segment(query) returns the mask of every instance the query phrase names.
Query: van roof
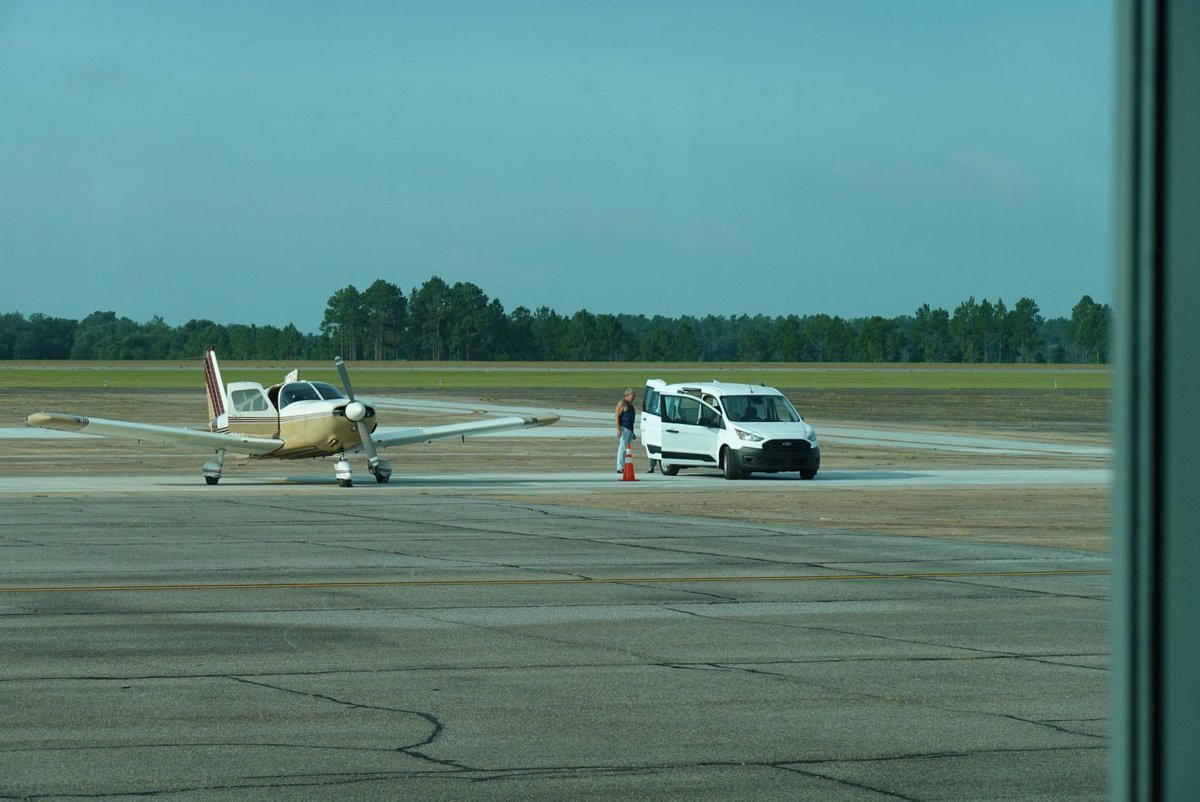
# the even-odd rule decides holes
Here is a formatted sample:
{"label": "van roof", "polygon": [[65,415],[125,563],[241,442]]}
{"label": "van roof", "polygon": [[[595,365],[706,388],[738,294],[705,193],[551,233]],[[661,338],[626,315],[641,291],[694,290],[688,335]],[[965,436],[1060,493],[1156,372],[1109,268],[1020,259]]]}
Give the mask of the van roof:
{"label": "van roof", "polygon": [[[751,395],[758,394],[783,395],[780,391],[775,388],[760,384],[730,383],[713,380],[705,382],[686,382],[659,385],[655,388],[661,393],[705,393],[718,397],[728,395]],[[651,387],[656,380],[650,380],[647,385]]]}

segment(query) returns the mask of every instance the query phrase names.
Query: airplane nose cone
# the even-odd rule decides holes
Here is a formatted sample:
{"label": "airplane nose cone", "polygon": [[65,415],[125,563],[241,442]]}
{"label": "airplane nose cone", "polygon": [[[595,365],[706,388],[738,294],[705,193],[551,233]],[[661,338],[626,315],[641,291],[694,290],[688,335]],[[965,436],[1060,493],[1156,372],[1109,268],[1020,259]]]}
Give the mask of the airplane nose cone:
{"label": "airplane nose cone", "polygon": [[362,421],[366,416],[366,409],[365,405],[358,401],[354,401],[347,405],[345,409],[345,414],[348,419],[354,422]]}

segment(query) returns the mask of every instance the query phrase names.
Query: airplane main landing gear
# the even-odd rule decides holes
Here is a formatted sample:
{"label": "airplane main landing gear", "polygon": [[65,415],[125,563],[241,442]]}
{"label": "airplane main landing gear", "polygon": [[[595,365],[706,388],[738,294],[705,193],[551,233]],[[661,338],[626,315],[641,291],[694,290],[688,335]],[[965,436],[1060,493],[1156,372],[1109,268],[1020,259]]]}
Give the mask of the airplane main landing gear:
{"label": "airplane main landing gear", "polygon": [[224,449],[216,452],[215,459],[207,462],[202,466],[202,470],[205,480],[208,485],[216,485],[220,479],[222,474],[223,461],[225,453]]}

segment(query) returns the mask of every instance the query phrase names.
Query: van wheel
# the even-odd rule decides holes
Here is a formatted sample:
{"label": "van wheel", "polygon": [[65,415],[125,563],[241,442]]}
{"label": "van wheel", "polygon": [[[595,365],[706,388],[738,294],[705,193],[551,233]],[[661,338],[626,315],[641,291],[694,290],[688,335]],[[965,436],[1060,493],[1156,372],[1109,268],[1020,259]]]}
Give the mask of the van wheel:
{"label": "van wheel", "polygon": [[666,476],[674,476],[678,474],[680,469],[679,466],[674,465],[663,462],[660,462],[661,470],[662,474]]}
{"label": "van wheel", "polygon": [[817,473],[817,470],[800,470],[800,478],[803,480],[810,480],[814,479]]}
{"label": "van wheel", "polygon": [[731,457],[729,449],[725,449],[722,453],[722,462],[724,478],[728,480],[734,480],[744,478],[744,474],[733,465],[733,460]]}

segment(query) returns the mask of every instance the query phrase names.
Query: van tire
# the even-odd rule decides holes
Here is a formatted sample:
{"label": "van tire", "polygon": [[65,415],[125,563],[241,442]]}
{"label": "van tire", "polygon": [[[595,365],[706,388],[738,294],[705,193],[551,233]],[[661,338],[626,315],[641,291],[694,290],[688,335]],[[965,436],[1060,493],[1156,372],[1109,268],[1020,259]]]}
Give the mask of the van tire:
{"label": "van tire", "polygon": [[800,470],[800,478],[803,480],[810,480],[814,479],[817,474],[817,469],[812,469],[808,470]]}
{"label": "van tire", "polygon": [[679,466],[674,465],[663,462],[660,461],[661,471],[664,476],[673,476],[677,475],[680,469]]}
{"label": "van tire", "polygon": [[733,465],[729,448],[724,448],[721,454],[721,458],[724,476],[725,479],[730,480],[742,479],[745,475]]}

